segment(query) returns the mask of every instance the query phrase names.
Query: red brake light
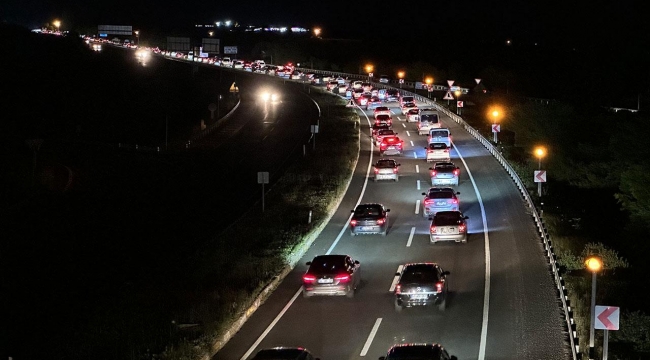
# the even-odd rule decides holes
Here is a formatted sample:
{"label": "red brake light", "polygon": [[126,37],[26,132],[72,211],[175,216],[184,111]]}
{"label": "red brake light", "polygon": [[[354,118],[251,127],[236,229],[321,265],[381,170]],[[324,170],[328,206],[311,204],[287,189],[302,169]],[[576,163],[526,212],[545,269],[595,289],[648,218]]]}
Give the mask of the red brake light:
{"label": "red brake light", "polygon": [[461,233],[465,233],[466,231],[466,226],[465,224],[461,224],[460,226],[459,224],[459,232]]}
{"label": "red brake light", "polygon": [[430,232],[431,234],[435,234],[436,232],[436,227],[435,225],[431,225],[430,228]]}
{"label": "red brake light", "polygon": [[303,277],[303,282],[306,283],[314,283],[316,281],[316,277],[310,274],[305,274]]}
{"label": "red brake light", "polygon": [[424,203],[426,205],[432,204],[434,201],[433,199],[425,198]]}
{"label": "red brake light", "polygon": [[449,147],[445,149],[445,152],[450,152],[450,148]]}
{"label": "red brake light", "polygon": [[394,168],[393,169],[393,173],[397,173],[398,172],[398,168],[396,167]]}
{"label": "red brake light", "polygon": [[377,174],[379,173],[379,169],[375,167],[374,169],[374,173]]}
{"label": "red brake light", "polygon": [[458,176],[460,171],[457,167],[456,169],[453,170],[453,174],[456,176]]}
{"label": "red brake light", "polygon": [[442,282],[438,282],[434,285],[436,286],[436,291],[438,292],[442,292],[443,287],[444,283]]}
{"label": "red brake light", "polygon": [[357,222],[357,220],[354,220],[354,219],[350,221],[350,225],[352,226],[356,226]]}
{"label": "red brake light", "polygon": [[395,293],[399,295],[400,293],[401,295],[401,285],[399,284],[397,284],[395,288]]}
{"label": "red brake light", "polygon": [[340,275],[337,275],[335,278],[335,280],[338,280],[340,282],[348,282],[350,279],[350,275],[348,274],[344,274]]}
{"label": "red brake light", "polygon": [[458,199],[455,199],[455,198],[451,200],[453,204],[457,204],[458,203]]}
{"label": "red brake light", "polygon": [[436,176],[437,172],[435,170],[431,170],[430,172],[430,176],[432,177]]}
{"label": "red brake light", "polygon": [[385,223],[385,219],[383,218],[379,219],[377,221],[378,226],[379,225],[383,225]]}

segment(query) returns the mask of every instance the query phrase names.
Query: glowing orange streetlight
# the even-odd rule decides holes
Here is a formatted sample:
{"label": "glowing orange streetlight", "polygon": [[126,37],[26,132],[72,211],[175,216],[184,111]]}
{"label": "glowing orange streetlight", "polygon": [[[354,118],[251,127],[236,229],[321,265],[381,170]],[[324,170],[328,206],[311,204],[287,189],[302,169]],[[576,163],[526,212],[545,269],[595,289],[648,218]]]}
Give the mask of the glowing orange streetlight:
{"label": "glowing orange streetlight", "polygon": [[589,256],[585,261],[585,265],[592,273],[592,283],[591,306],[590,336],[589,345],[589,359],[595,359],[594,338],[595,309],[596,287],[596,274],[602,269],[603,265],[602,259],[596,256]]}
{"label": "glowing orange streetlight", "polygon": [[55,20],[53,23],[53,24],[57,29],[57,33],[60,29],[61,21],[59,20]]}

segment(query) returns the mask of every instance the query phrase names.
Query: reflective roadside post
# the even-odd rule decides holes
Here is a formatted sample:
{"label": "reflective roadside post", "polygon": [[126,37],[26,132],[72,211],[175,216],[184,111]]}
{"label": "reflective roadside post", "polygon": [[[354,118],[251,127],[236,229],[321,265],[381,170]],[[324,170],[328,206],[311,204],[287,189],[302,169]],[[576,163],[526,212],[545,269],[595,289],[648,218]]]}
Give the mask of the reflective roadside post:
{"label": "reflective roadside post", "polygon": [[592,282],[591,305],[590,328],[589,351],[589,360],[595,360],[594,338],[595,326],[595,309],[596,287],[596,273],[602,269],[602,259],[596,256],[591,256],[585,260],[585,264],[588,270],[592,271]]}
{"label": "reflective roadside post", "polygon": [[264,185],[269,183],[269,172],[258,172],[257,175],[257,182],[262,185],[262,212],[266,211],[265,210],[265,194]]}
{"label": "reflective roadside post", "polygon": [[[535,155],[538,159],[538,170],[540,171],[542,170],[541,166],[541,162],[542,158],[546,156],[547,152],[546,148],[542,146],[538,146],[535,150]],[[538,195],[541,199],[542,193],[542,182],[538,182]]]}
{"label": "reflective roadside post", "polygon": [[405,72],[403,71],[398,71],[397,76],[398,74],[399,82],[400,89],[402,88],[404,81]]}

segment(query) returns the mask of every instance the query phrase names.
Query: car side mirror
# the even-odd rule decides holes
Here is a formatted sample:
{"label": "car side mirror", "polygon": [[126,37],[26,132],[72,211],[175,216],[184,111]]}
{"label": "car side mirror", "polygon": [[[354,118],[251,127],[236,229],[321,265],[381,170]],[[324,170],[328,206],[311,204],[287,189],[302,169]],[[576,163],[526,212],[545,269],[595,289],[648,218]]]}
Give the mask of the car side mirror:
{"label": "car side mirror", "polygon": [[359,265],[361,263],[357,260],[355,260],[354,263],[355,265]]}
{"label": "car side mirror", "polygon": [[313,262],[310,261],[306,262],[306,265],[311,265],[311,263]]}
{"label": "car side mirror", "polygon": [[390,212],[390,209],[386,209],[386,212]]}
{"label": "car side mirror", "polygon": [[426,196],[426,193],[422,192],[424,193],[421,194]]}
{"label": "car side mirror", "polygon": [[456,192],[457,195],[461,194],[459,193],[461,192]]}
{"label": "car side mirror", "polygon": [[422,147],[426,150],[429,148],[426,147]]}
{"label": "car side mirror", "polygon": [[466,219],[469,219],[469,216],[465,216],[462,218]]}
{"label": "car side mirror", "polygon": [[396,166],[401,166],[401,164],[397,164]]}
{"label": "car side mirror", "polygon": [[435,170],[433,168],[429,168],[429,170]]}
{"label": "car side mirror", "polygon": [[442,274],[444,276],[450,275],[450,272],[448,271],[443,271]]}

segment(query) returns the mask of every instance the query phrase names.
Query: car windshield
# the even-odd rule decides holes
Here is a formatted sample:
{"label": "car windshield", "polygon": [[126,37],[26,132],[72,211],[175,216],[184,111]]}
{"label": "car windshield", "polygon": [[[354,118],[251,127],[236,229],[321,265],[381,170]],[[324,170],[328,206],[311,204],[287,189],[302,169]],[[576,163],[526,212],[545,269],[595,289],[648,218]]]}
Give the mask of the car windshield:
{"label": "car windshield", "polygon": [[438,123],[438,116],[434,114],[422,114],[421,117],[421,121],[426,122]]}
{"label": "car windshield", "polygon": [[389,168],[395,167],[396,164],[394,160],[379,160],[376,165],[378,167],[391,167]]}
{"label": "car windshield", "polygon": [[451,191],[437,191],[433,190],[429,192],[428,197],[434,199],[449,199],[453,197],[453,192]]}
{"label": "car windshield", "polygon": [[325,255],[321,256],[316,256],[310,265],[309,272],[315,273],[324,272],[339,272],[345,270],[346,268],[345,256],[341,255]]}
{"label": "car windshield", "polygon": [[442,150],[447,148],[447,145],[443,143],[430,143],[429,145],[429,149],[432,150]]}
{"label": "car windshield", "polygon": [[382,214],[382,210],[380,205],[359,205],[355,210],[354,215],[359,216],[378,216]]}
{"label": "car windshield", "polygon": [[402,99],[403,102],[413,102],[414,100],[415,99],[411,96],[404,96]]}
{"label": "car windshield", "polygon": [[438,282],[438,273],[434,265],[426,264],[417,264],[415,265],[409,265],[403,274],[400,280],[403,283],[415,283],[434,282]]}
{"label": "car windshield", "polygon": [[438,212],[434,217],[433,221],[435,225],[442,226],[449,226],[458,225],[463,222],[462,213],[455,211],[445,211],[443,212]]}
{"label": "car windshield", "polygon": [[452,164],[439,164],[435,166],[435,170],[440,171],[446,172],[450,172],[456,169],[456,167]]}

